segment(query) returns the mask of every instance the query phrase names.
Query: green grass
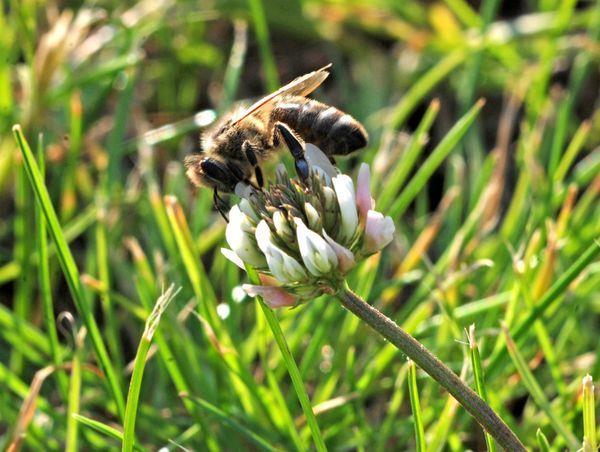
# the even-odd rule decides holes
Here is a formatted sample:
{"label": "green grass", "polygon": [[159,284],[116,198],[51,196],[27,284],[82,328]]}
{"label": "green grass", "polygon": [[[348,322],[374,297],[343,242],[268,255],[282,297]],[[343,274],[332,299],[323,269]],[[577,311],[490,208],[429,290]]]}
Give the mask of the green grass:
{"label": "green grass", "polygon": [[[482,362],[475,336],[475,327],[473,323],[469,328],[468,332],[468,336],[470,352],[470,357],[472,369],[476,390],[479,396],[485,401],[489,403],[489,399],[485,383],[485,378],[483,370]],[[489,433],[484,432],[485,436],[487,450],[490,452],[494,452],[496,449],[496,445]]]}
{"label": "green grass", "polygon": [[145,328],[136,353],[127,399],[124,418],[124,429],[122,447],[122,452],[131,452],[134,448],[136,419],[143,376],[146,362],[154,334],[159,325],[160,320],[163,313],[177,293],[172,284],[158,299],[152,311],[146,321]]}
{"label": "green grass", "polygon": [[415,434],[415,450],[419,452],[427,450],[427,446],[425,440],[422,413],[420,405],[418,388],[417,385],[416,368],[415,363],[409,360],[408,365],[408,384],[410,401]]}
{"label": "green grass", "polygon": [[[484,397],[531,450],[591,449],[598,444],[597,407],[590,383],[600,381],[600,350],[596,333],[600,319],[600,180],[598,91],[600,3],[544,0],[516,5],[498,1],[380,2],[273,1],[215,2],[210,9],[192,1],[159,2],[150,10],[140,1],[68,2],[68,11],[45,1],[10,1],[0,15],[0,449],[10,446],[37,371],[53,365],[58,367],[40,388],[22,448],[155,450],[159,448],[205,450],[493,450],[493,444],[461,406],[426,375],[407,368],[405,358],[326,295],[292,310],[273,310],[239,292],[248,277],[221,256],[225,224],[211,206],[211,191],[191,188],[181,161],[196,147],[199,132],[239,99],[250,101],[296,76],[333,62],[332,75],[314,95],[355,115],[369,130],[370,145],[354,157],[337,159],[342,170],[354,175],[360,161],[370,163],[376,208],[394,217],[397,233],[394,243],[349,274],[350,287],[416,337]],[[169,285],[182,288],[161,319],[150,343],[143,334],[155,302]],[[465,344],[464,330],[475,324],[477,347]],[[266,164],[264,173],[270,178],[274,165]]]}

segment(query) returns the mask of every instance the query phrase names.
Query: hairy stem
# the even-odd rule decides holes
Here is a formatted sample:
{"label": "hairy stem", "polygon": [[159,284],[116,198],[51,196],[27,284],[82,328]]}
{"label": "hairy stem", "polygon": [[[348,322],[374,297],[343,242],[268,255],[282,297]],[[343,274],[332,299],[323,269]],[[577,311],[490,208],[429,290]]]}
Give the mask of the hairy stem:
{"label": "hairy stem", "polygon": [[346,286],[336,294],[342,305],[387,339],[411,359],[422,369],[447,390],[505,450],[516,451],[526,451],[525,447],[514,433],[494,411],[469,387],[443,363],[412,336],[403,330],[393,321],[363,300]]}

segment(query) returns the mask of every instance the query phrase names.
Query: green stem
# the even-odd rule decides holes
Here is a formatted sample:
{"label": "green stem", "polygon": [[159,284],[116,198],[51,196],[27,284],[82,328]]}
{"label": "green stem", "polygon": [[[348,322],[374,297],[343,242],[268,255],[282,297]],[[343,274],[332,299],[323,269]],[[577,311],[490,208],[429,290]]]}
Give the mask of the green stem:
{"label": "green stem", "polygon": [[336,294],[343,306],[357,316],[399,349],[411,359],[422,369],[447,390],[505,450],[518,451],[526,451],[525,447],[518,438],[494,411],[467,385],[443,363],[414,338],[403,330],[393,321],[371,306],[349,289],[347,285]]}

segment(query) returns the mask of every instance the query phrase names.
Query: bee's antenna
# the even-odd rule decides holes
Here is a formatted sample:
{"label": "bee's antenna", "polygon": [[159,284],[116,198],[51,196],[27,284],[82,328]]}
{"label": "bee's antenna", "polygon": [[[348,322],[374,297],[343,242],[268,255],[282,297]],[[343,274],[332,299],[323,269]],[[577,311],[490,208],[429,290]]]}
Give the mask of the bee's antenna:
{"label": "bee's antenna", "polygon": [[228,217],[226,212],[228,211],[228,206],[226,202],[220,197],[216,188],[214,188],[213,195],[213,203],[216,209],[224,219],[227,223],[229,222]]}

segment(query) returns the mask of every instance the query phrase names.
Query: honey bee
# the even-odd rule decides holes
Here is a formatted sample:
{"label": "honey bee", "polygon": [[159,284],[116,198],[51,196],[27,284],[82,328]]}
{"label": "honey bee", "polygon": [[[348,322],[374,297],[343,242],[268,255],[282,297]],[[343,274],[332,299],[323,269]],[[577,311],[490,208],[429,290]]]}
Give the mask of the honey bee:
{"label": "honey bee", "polygon": [[332,159],[334,155],[346,155],[366,146],[368,138],[365,128],[350,115],[336,108],[306,97],[324,82],[329,74],[330,64],[320,69],[297,78],[283,87],[259,100],[248,108],[237,109],[228,114],[218,123],[202,135],[201,142],[202,152],[188,156],[184,161],[188,178],[197,186],[205,186],[213,189],[213,200],[216,208],[224,216],[225,204],[218,192],[232,193],[240,182],[260,188],[264,185],[260,164],[276,153],[282,137],[294,158],[296,169],[300,177],[308,177],[308,165],[304,156],[304,148],[300,140],[313,143]]}

